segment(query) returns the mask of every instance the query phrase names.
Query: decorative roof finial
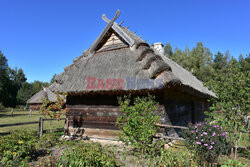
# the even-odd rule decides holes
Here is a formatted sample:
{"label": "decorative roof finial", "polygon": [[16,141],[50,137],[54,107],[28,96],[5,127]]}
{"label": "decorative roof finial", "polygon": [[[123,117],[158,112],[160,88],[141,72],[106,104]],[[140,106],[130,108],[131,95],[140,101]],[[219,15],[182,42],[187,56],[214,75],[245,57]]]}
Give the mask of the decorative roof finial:
{"label": "decorative roof finial", "polygon": [[109,20],[106,16],[106,14],[104,14],[103,13],[102,18],[105,22],[113,24],[116,19],[117,19],[120,14],[120,10],[118,9],[116,12],[115,16],[113,16],[115,17],[111,19],[113,20]]}

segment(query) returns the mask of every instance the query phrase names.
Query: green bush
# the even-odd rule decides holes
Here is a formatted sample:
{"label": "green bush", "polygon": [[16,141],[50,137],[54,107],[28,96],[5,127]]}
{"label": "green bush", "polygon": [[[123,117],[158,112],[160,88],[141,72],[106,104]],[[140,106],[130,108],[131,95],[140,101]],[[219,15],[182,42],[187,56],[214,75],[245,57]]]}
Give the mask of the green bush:
{"label": "green bush", "polygon": [[187,151],[178,151],[178,152],[171,149],[167,149],[169,150],[164,150],[162,151],[160,156],[154,157],[148,159],[148,162],[146,166],[154,167],[157,166],[163,167],[164,166],[184,167],[186,167],[196,166],[196,163],[192,161],[192,159],[191,154]]}
{"label": "green bush", "polygon": [[31,132],[25,131],[15,131],[8,135],[0,137],[0,146],[1,144],[0,151],[0,166],[20,166],[25,164],[26,163],[35,156],[36,151],[35,146],[37,139]]}
{"label": "green bush", "polygon": [[134,152],[140,153],[142,155],[150,155],[151,153],[155,153],[155,150],[157,143],[153,142],[153,135],[157,133],[158,128],[156,124],[159,120],[160,116],[156,113],[157,109],[157,105],[152,96],[145,97],[139,98],[140,97],[135,98],[133,104],[131,101],[129,96],[125,96],[124,98],[118,98],[119,103],[120,107],[121,115],[117,120],[117,125],[122,132],[119,137],[119,140],[123,142],[127,145],[133,146],[131,147],[134,148]]}
{"label": "green bush", "polygon": [[60,136],[55,133],[47,133],[49,134],[45,134],[40,138],[38,144],[37,142],[37,147],[40,148],[49,148],[54,146],[58,144],[59,142],[60,144],[60,139],[59,141]]}
{"label": "green bush", "polygon": [[201,165],[213,163],[217,162],[219,155],[223,155],[228,154],[231,148],[231,145],[228,140],[228,133],[223,131],[222,127],[218,125],[211,125],[207,123],[198,123],[194,125],[189,125],[189,129],[182,132],[185,139],[185,143],[188,149],[189,148],[195,154],[194,159]]}
{"label": "green bush", "polygon": [[57,165],[61,167],[65,167],[69,166],[76,167],[83,167],[87,166],[100,167],[114,167],[121,166],[120,162],[116,159],[114,153],[104,148],[98,143],[81,143],[71,150],[64,151],[60,157]]}
{"label": "green bush", "polygon": [[221,167],[247,167],[240,162],[241,161],[234,160],[229,159],[226,164],[221,165]]}

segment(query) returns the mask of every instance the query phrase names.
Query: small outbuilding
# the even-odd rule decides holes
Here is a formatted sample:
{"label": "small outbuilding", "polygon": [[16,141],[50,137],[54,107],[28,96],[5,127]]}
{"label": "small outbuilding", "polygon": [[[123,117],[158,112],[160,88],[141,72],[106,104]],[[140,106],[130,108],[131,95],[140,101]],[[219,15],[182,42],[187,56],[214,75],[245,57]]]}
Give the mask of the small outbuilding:
{"label": "small outbuilding", "polygon": [[42,103],[42,99],[47,99],[52,102],[56,102],[57,98],[56,99],[56,94],[52,92],[49,88],[45,88],[43,87],[39,92],[35,94],[28,100],[27,99],[27,103],[30,109],[33,110],[40,110]]}
{"label": "small outbuilding", "polygon": [[110,21],[104,14],[102,19],[107,22],[107,25],[93,44],[85,51],[83,55],[75,59],[72,64],[65,68],[64,72],[56,76],[56,82],[51,88],[52,91],[67,92],[66,109],[67,107],[65,130],[67,134],[79,133],[91,136],[106,137],[110,137],[115,134],[116,127],[115,124],[117,118],[120,114],[117,97],[130,94],[132,97],[141,96],[145,96],[149,93],[155,96],[156,100],[159,104],[158,109],[163,115],[160,123],[186,126],[190,122],[194,123],[204,119],[204,111],[208,110],[209,105],[206,99],[217,96],[207,88],[191,73],[164,55],[161,42],[151,46],[127,28],[116,23],[115,20],[119,14],[118,10],[116,16]]}

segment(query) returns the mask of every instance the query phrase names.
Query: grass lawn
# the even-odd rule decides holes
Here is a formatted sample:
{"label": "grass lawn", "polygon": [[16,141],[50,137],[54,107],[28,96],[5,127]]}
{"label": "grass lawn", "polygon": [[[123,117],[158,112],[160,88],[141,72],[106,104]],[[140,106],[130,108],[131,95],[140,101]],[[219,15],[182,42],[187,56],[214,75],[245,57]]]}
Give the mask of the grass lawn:
{"label": "grass lawn", "polygon": [[[44,118],[45,117],[38,112],[40,111],[34,111],[32,112],[32,116],[29,116],[29,111],[21,110],[16,109],[15,111],[14,109],[14,116],[12,117],[10,116],[11,112],[7,110],[2,111],[1,109],[0,114],[0,125],[7,124],[12,124],[16,123],[29,122],[38,121],[40,116]],[[0,127],[0,133],[7,132],[9,132],[13,130],[25,129],[29,129],[35,131],[39,130],[38,129],[38,124],[32,124],[28,125],[24,125],[5,127]],[[44,129],[46,130],[59,128],[63,128],[64,126],[64,120],[60,120],[62,121],[44,121]]]}

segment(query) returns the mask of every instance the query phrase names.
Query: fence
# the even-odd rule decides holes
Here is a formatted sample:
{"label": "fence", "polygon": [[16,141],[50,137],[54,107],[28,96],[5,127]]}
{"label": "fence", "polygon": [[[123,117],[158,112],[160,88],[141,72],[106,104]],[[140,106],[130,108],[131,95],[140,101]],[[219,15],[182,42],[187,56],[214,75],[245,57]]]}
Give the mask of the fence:
{"label": "fence", "polygon": [[[0,128],[3,127],[17,126],[24,125],[34,124],[38,124],[38,135],[41,137],[45,131],[44,132],[43,123],[45,121],[57,121],[55,120],[59,121],[56,119],[43,119],[41,116],[38,121],[28,122],[17,123],[11,124],[6,124],[0,125]],[[3,135],[10,134],[10,132],[5,132],[7,133],[0,133],[0,135]],[[65,120],[65,118],[61,118],[60,120]],[[63,129],[59,129],[59,131],[63,131]]]}

